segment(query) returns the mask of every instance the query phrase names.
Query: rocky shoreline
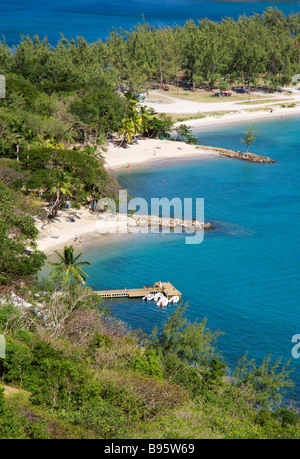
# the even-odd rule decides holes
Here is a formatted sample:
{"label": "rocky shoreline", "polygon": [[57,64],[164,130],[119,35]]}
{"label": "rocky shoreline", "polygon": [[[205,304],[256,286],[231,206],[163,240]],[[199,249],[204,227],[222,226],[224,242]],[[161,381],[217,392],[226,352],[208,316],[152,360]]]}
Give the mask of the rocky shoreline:
{"label": "rocky shoreline", "polygon": [[98,231],[107,233],[114,232],[129,232],[134,228],[139,228],[141,232],[142,230],[147,231],[152,228],[153,231],[163,229],[174,230],[178,229],[194,231],[209,230],[213,228],[212,223],[208,222],[201,222],[195,219],[191,220],[187,220],[172,218],[168,218],[153,216],[132,214],[134,215],[118,214],[103,213],[98,215],[97,226]]}
{"label": "rocky shoreline", "polygon": [[178,228],[200,230],[207,230],[212,228],[212,224],[210,222],[204,223],[206,222],[200,222],[196,219],[192,220],[186,220],[170,218],[166,218],[153,216],[147,216],[131,215],[127,217],[129,218],[128,224],[129,226],[133,225],[134,226],[146,226],[150,227],[153,226],[157,226],[161,229],[166,228],[174,229]]}
{"label": "rocky shoreline", "polygon": [[201,149],[206,149],[210,151],[212,150],[217,152],[220,156],[239,159],[257,163],[275,163],[275,161],[269,157],[261,155],[259,155],[247,152],[244,153],[239,151],[229,150],[221,148],[215,147],[209,147],[201,146]]}

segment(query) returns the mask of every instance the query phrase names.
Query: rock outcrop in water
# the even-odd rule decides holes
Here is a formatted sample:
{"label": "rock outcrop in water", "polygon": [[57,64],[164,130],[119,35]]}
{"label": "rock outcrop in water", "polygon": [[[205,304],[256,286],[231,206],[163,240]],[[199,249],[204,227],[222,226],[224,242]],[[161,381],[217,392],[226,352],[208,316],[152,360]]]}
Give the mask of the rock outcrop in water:
{"label": "rock outcrop in water", "polygon": [[170,218],[165,218],[153,216],[146,216],[132,215],[128,217],[128,226],[139,226],[143,227],[148,226],[148,227],[155,226],[161,229],[166,228],[174,229],[179,228],[186,229],[203,230],[201,229],[207,230],[212,228],[212,224],[209,222],[206,223],[195,220],[186,220]]}
{"label": "rock outcrop in water", "polygon": [[107,233],[124,232],[129,232],[135,228],[139,228],[141,232],[143,229],[147,231],[152,229],[155,233],[156,228],[157,230],[167,229],[171,231],[178,229],[192,231],[208,230],[214,228],[210,222],[201,222],[197,220],[186,220],[170,218],[165,218],[149,215],[139,215],[135,214],[131,215],[108,213],[99,213],[97,220],[97,228],[99,232]]}
{"label": "rock outcrop in water", "polygon": [[243,160],[259,163],[274,163],[275,161],[269,157],[255,154],[251,153],[244,153],[239,151],[229,150],[221,148],[215,147],[209,147],[201,146],[201,149],[213,150],[215,151],[221,156]]}
{"label": "rock outcrop in water", "polygon": [[251,153],[243,153],[239,151],[225,151],[223,152],[219,152],[220,156],[226,156],[231,158],[235,158],[252,162],[261,163],[274,163],[275,161],[269,157],[261,156],[263,155],[258,155]]}

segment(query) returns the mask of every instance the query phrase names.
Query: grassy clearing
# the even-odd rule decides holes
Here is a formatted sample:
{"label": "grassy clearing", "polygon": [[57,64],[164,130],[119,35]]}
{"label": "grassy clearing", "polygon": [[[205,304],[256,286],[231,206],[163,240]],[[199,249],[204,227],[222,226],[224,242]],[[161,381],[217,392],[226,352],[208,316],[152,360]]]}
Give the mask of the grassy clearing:
{"label": "grassy clearing", "polygon": [[156,94],[158,95],[152,94],[150,94],[146,97],[145,102],[152,103],[170,104],[174,102],[172,101],[167,98],[162,94]]}
{"label": "grassy clearing", "polygon": [[240,111],[234,111],[230,110],[232,111],[209,112],[199,112],[195,114],[190,114],[192,115],[181,113],[183,114],[178,114],[176,113],[170,114],[171,117],[174,122],[175,123],[201,119],[209,117],[220,116],[220,117],[229,114],[236,114]]}
{"label": "grassy clearing", "polygon": [[[216,97],[215,94],[218,90],[209,91],[197,89],[194,91],[185,91],[180,88],[178,89],[174,87],[170,86],[170,90],[167,92],[160,90],[158,90],[150,94],[145,100],[149,102],[148,97],[154,98],[152,97],[159,98],[167,96],[165,95],[188,101],[203,103],[221,103],[225,101],[237,101],[241,102],[249,100],[249,94],[237,94],[231,91],[233,96],[227,97]],[[263,99],[261,100],[269,99],[269,96],[265,95],[254,96]]]}
{"label": "grassy clearing", "polygon": [[22,424],[23,426],[25,438],[34,439],[92,439],[96,438],[94,432],[76,425],[61,418],[55,413],[34,405],[29,400],[30,394],[28,391],[17,389],[7,386],[5,386],[5,397],[8,410],[16,416]]}

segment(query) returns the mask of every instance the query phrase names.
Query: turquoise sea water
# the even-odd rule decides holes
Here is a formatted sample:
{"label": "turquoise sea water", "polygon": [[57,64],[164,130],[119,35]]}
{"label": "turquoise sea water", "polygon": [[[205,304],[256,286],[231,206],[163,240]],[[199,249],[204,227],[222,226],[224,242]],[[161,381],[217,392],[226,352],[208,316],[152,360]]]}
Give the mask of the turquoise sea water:
{"label": "turquoise sea water", "polygon": [[[119,181],[122,187],[129,190],[130,196],[147,198],[149,204],[152,197],[205,198],[205,221],[214,221],[216,229],[205,233],[204,241],[198,245],[185,245],[185,234],[155,234],[131,235],[98,247],[88,247],[84,255],[93,265],[87,269],[90,285],[96,289],[132,287],[151,284],[159,280],[172,282],[183,294],[183,301],[189,303],[187,315],[191,321],[208,318],[207,326],[214,331],[218,329],[226,333],[218,339],[218,347],[230,368],[234,367],[245,352],[259,364],[265,356],[272,354],[272,362],[282,355],[284,363],[291,358],[295,389],[287,395],[300,403],[300,359],[292,358],[292,336],[300,332],[299,308],[300,252],[299,238],[300,224],[300,192],[299,188],[300,168],[300,117],[256,122],[255,127],[261,131],[251,149],[254,153],[267,154],[276,160],[276,164],[257,164],[225,158],[158,163],[148,168],[122,171],[119,175]],[[159,327],[176,306],[170,306],[162,310],[153,303],[140,300],[114,300],[107,303],[113,314],[127,322],[134,328],[141,328],[148,334],[156,323]],[[247,127],[245,123],[197,133],[200,144],[242,149],[240,141]]]}
{"label": "turquoise sea water", "polygon": [[99,39],[105,39],[112,30],[112,27],[130,29],[139,23],[143,22],[143,18],[152,25],[162,24],[171,25],[175,24],[182,25],[189,19],[206,18],[218,21],[224,17],[231,17],[236,18],[245,13],[250,16],[253,12],[260,13],[270,6],[276,6],[286,14],[299,11],[300,5],[300,0],[268,0],[224,1],[202,0],[113,0],[53,0],[49,2],[42,2],[38,0],[1,0],[0,7],[0,34],[6,41],[9,46],[19,43],[21,35],[28,35],[32,37],[37,34],[41,38],[46,36],[53,45],[60,39],[60,33],[64,34],[68,39],[84,36],[87,41],[91,42]]}

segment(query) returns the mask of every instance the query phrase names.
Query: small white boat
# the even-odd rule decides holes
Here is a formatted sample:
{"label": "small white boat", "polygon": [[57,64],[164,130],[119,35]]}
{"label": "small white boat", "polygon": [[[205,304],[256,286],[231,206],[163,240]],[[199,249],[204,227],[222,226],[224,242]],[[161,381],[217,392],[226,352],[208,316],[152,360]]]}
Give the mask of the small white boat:
{"label": "small white boat", "polygon": [[162,299],[161,297],[157,303],[158,306],[167,306],[168,302],[169,302],[167,298],[163,296]]}
{"label": "small white boat", "polygon": [[180,299],[179,296],[176,295],[172,297],[169,301],[169,302],[174,304],[178,303]]}
{"label": "small white boat", "polygon": [[155,294],[153,300],[156,302],[164,296],[163,293],[159,292]]}
{"label": "small white boat", "polygon": [[154,299],[154,295],[152,294],[148,294],[150,295],[145,295],[147,296],[143,297],[143,300],[150,301]]}

